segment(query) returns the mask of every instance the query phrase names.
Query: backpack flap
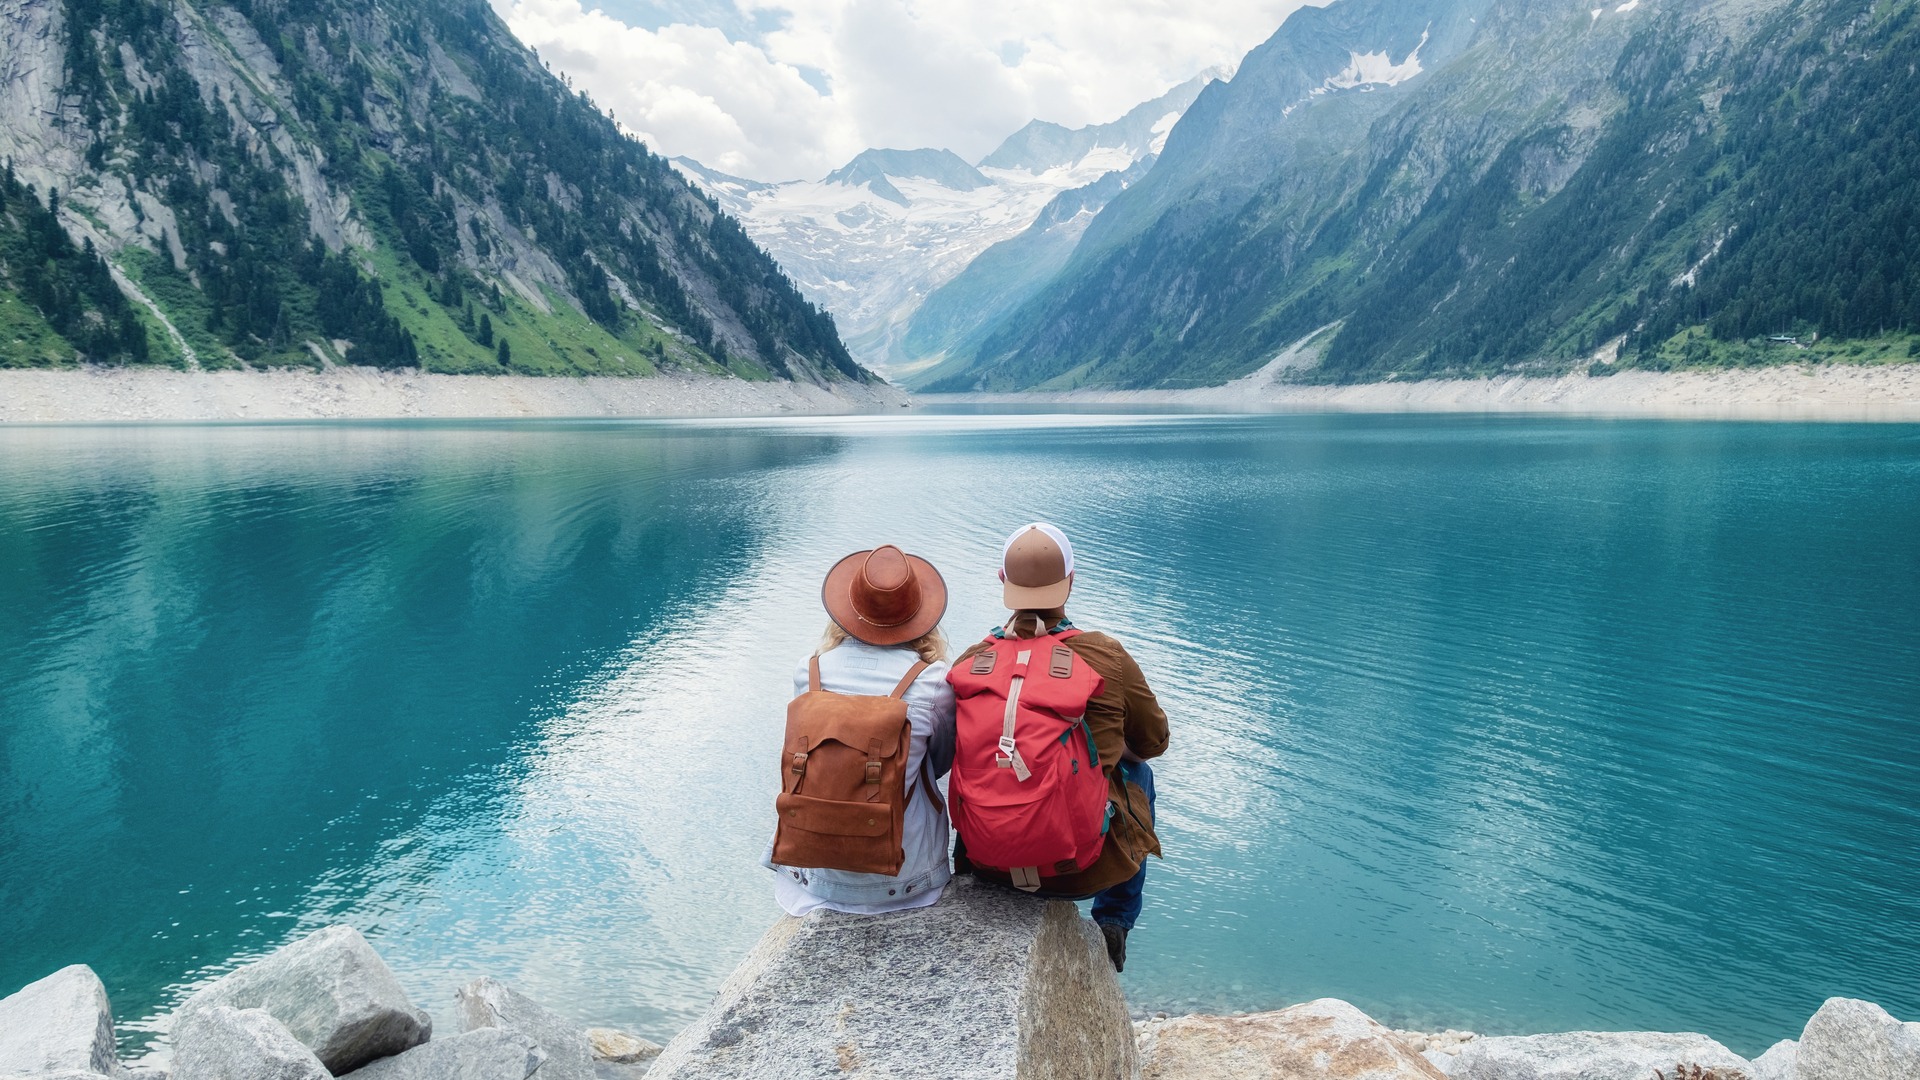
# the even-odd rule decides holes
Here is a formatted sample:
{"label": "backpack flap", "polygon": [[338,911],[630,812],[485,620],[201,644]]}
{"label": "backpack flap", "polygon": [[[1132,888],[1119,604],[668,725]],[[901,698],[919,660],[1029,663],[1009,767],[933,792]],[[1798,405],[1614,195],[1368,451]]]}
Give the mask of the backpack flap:
{"label": "backpack flap", "polygon": [[787,754],[809,753],[823,743],[831,741],[866,753],[877,744],[879,758],[892,758],[900,752],[900,741],[907,729],[908,719],[906,702],[893,698],[844,695],[818,691],[801,694],[788,705]]}

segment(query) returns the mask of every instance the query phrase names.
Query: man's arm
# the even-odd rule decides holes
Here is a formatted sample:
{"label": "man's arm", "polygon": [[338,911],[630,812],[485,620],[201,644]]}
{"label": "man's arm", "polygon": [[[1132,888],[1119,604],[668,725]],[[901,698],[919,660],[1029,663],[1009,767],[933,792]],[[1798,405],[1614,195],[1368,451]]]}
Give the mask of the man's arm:
{"label": "man's arm", "polygon": [[1120,670],[1119,675],[1125,697],[1124,731],[1127,757],[1147,760],[1164,754],[1169,740],[1168,720],[1137,662],[1116,642]]}

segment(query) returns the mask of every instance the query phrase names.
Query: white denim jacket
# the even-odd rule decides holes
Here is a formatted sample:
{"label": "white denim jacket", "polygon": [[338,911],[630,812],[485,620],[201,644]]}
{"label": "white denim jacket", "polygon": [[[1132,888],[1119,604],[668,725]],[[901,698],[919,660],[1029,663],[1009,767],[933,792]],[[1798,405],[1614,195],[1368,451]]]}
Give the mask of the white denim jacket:
{"label": "white denim jacket", "polygon": [[[903,861],[900,875],[892,876],[826,869],[785,867],[772,862],[770,840],[762,863],[779,874],[775,898],[789,914],[800,915],[822,907],[865,914],[922,906],[935,902],[951,876],[947,814],[922,789],[922,758],[935,778],[950,772],[954,750],[955,697],[945,678],[950,665],[940,662],[928,665],[904,694],[912,735],[905,765],[909,800],[903,814]],[[821,687],[836,693],[881,696],[889,694],[919,658],[913,651],[899,647],[878,647],[851,640],[820,655]],[[809,664],[803,659],[794,676],[795,697],[809,689]]]}

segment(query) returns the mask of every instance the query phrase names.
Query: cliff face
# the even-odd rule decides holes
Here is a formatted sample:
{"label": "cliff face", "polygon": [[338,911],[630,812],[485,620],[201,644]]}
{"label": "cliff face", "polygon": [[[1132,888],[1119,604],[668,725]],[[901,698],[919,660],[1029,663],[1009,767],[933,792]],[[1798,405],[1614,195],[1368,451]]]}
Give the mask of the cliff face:
{"label": "cliff face", "polygon": [[[0,155],[77,243],[104,256],[146,330],[151,360],[206,367],[354,362],[442,371],[642,374],[666,368],[828,381],[873,378],[849,358],[828,316],[802,299],[776,265],[714,204],[541,65],[482,2],[418,0],[194,3],[152,0],[0,0]],[[68,340],[88,360],[139,362],[138,349],[103,351]],[[0,265],[0,293],[19,290],[19,275]]]}

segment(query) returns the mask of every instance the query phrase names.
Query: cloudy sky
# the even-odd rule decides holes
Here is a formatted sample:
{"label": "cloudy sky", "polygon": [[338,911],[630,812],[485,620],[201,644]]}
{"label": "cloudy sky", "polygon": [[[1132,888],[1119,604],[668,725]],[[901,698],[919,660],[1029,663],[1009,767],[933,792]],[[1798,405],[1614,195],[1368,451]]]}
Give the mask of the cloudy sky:
{"label": "cloudy sky", "polygon": [[659,152],[690,156],[722,171],[761,180],[817,179],[866,147],[946,147],[974,161],[1031,118],[1074,126],[1107,121],[1211,66],[1233,66],[1304,0],[918,0],[599,0],[492,0],[513,31]]}

